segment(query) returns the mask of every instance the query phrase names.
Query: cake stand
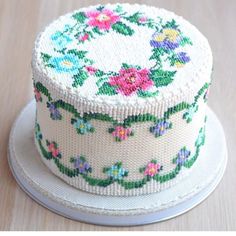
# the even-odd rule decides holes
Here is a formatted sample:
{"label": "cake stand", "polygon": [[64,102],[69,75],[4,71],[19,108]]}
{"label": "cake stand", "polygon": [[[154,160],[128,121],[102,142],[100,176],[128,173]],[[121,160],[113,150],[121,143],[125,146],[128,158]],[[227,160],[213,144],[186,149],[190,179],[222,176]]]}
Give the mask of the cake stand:
{"label": "cake stand", "polygon": [[209,196],[217,186],[222,178],[226,167],[227,159],[227,150],[224,132],[220,123],[215,114],[208,108],[207,114],[208,118],[206,126],[206,144],[201,148],[200,156],[194,165],[190,176],[184,179],[175,186],[161,192],[142,196],[124,197],[101,196],[81,191],[70,186],[50,172],[40,159],[40,157],[35,147],[33,137],[33,132],[35,117],[35,102],[31,101],[23,110],[13,125],[10,135],[8,158],[10,167],[15,178],[22,189],[32,198],[40,204],[52,211],[71,219],[100,225],[121,226],[127,226],[140,225],[157,222],[169,219],[184,213],[197,205]]}

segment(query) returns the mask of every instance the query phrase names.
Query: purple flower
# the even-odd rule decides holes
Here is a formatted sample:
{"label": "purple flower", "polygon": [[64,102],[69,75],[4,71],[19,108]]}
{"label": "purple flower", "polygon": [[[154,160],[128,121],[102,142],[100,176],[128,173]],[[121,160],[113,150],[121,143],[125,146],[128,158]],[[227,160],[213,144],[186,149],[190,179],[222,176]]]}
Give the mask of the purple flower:
{"label": "purple flower", "polygon": [[184,147],[184,148],[181,149],[177,155],[176,163],[177,165],[181,165],[181,166],[185,164],[185,163],[188,159],[188,156],[189,158],[191,152]]}
{"label": "purple flower", "polygon": [[78,168],[79,173],[83,174],[87,174],[86,173],[91,171],[91,168],[89,164],[85,160],[83,157],[80,156],[74,160],[74,166],[77,170]]}
{"label": "purple flower", "polygon": [[180,62],[185,64],[186,63],[190,61],[190,57],[184,52],[181,52],[176,55],[179,61]]}
{"label": "purple flower", "polygon": [[155,126],[151,127],[150,128],[150,132],[154,134],[156,138],[157,137],[164,135],[166,133],[167,129],[170,129],[172,125],[171,124],[170,122],[165,121],[162,121],[158,122]]}
{"label": "purple flower", "polygon": [[47,103],[47,106],[50,112],[50,117],[54,120],[61,120],[62,117],[59,111],[53,103]]}
{"label": "purple flower", "polygon": [[179,44],[181,40],[180,36],[180,32],[177,29],[167,28],[160,32],[155,32],[152,36],[150,43],[151,46],[157,48],[162,48],[168,50],[173,50],[180,46],[179,45]]}
{"label": "purple flower", "polygon": [[165,39],[164,41],[160,42],[154,41],[156,40],[151,40],[150,43],[151,46],[157,48],[162,48],[168,50],[173,50],[179,46],[179,43],[171,42],[169,40]]}

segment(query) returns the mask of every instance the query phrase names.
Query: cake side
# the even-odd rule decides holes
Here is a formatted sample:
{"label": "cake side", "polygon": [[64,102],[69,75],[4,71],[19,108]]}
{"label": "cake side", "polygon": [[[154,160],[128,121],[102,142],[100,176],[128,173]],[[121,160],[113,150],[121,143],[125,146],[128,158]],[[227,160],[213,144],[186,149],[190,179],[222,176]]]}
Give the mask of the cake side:
{"label": "cake side", "polygon": [[[212,56],[207,40],[192,26],[186,21],[170,12],[160,9],[139,5],[120,4],[112,5],[94,6],[74,12],[60,18],[49,26],[38,38],[33,55],[33,71],[35,98],[37,102],[37,114],[35,130],[35,142],[43,161],[55,174],[74,187],[96,194],[124,196],[145,194],[160,191],[172,186],[189,174],[200,153],[200,148],[204,144],[205,136],[206,103],[211,79]],[[98,40],[100,47],[106,43],[110,52],[114,43],[122,42],[118,48],[122,57],[114,64],[109,55],[111,62],[97,58],[96,55],[104,56],[99,48],[94,46],[92,40]],[[127,45],[131,47],[139,37],[148,42],[147,55],[138,57],[137,53],[132,57],[127,57],[128,53],[124,49]],[[91,40],[85,37],[84,41],[77,35],[76,41],[71,39],[71,35],[63,32],[74,33],[73,23],[85,28]],[[135,49],[139,54],[147,49],[139,46]],[[76,66],[82,60],[92,65]],[[78,86],[73,86],[74,82],[82,79]],[[63,47],[59,50],[55,45],[55,41],[57,46]],[[133,64],[120,62],[124,60]],[[126,34],[124,41],[120,40]],[[113,53],[118,56],[116,49]],[[138,63],[134,62],[135,57]]]}

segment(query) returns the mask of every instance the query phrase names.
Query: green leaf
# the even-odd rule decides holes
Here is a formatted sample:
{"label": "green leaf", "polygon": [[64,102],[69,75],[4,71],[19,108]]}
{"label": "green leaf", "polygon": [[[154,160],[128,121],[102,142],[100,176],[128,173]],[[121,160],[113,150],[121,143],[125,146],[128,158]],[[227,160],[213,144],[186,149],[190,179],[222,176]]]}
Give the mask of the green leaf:
{"label": "green leaf", "polygon": [[183,46],[188,45],[186,44],[192,45],[192,43],[190,39],[191,38],[185,37],[183,37],[180,42],[180,45]]}
{"label": "green leaf", "polygon": [[138,20],[140,19],[141,15],[141,13],[139,12],[137,12],[132,15],[128,17],[124,17],[125,19],[133,23],[139,23]]}
{"label": "green leaf", "polygon": [[88,76],[87,72],[86,72],[81,69],[78,74],[77,74],[73,76],[74,80],[73,84],[71,85],[74,87],[82,86],[84,82],[88,77]]}
{"label": "green leaf", "polygon": [[111,96],[112,95],[118,94],[117,93],[115,89],[116,88],[112,86],[107,82],[105,82],[99,89],[97,93],[99,95],[103,94]]}
{"label": "green leaf", "polygon": [[125,35],[129,35],[129,36],[133,35],[134,31],[133,29],[132,29],[128,26],[121,22],[116,22],[116,23],[112,25],[112,29],[118,33]]}
{"label": "green leaf", "polygon": [[116,9],[114,11],[118,13],[122,12],[123,10],[121,5],[117,5]]}
{"label": "green leaf", "polygon": [[76,55],[79,59],[83,59],[85,56],[87,52],[88,51],[79,51],[75,49],[70,49],[72,50],[68,50],[68,54],[72,54]]}
{"label": "green leaf", "polygon": [[93,27],[92,30],[94,33],[101,35],[103,35],[103,34],[99,29],[98,27]]}
{"label": "green leaf", "polygon": [[149,97],[153,97],[158,95],[158,91],[153,92],[145,91],[140,91],[142,90],[138,91],[138,96],[144,98]]}
{"label": "green leaf", "polygon": [[155,70],[151,71],[151,78],[153,81],[156,87],[166,86],[172,82],[175,74],[177,72],[175,71],[168,71],[158,70]]}
{"label": "green leaf", "polygon": [[158,93],[158,91],[152,92],[139,90],[137,94],[139,96],[137,97],[142,97],[143,98],[156,96]]}
{"label": "green leaf", "polygon": [[173,18],[172,21],[167,21],[165,25],[164,24],[163,28],[170,28],[177,29],[178,27],[178,25],[177,25],[175,20]]}
{"label": "green leaf", "polygon": [[48,63],[49,59],[50,61],[51,56],[45,53],[42,53],[41,51],[41,57],[44,63]]}
{"label": "green leaf", "polygon": [[78,12],[74,14],[73,17],[74,19],[80,23],[84,23],[84,22],[86,18],[86,14],[85,16],[84,12]]}

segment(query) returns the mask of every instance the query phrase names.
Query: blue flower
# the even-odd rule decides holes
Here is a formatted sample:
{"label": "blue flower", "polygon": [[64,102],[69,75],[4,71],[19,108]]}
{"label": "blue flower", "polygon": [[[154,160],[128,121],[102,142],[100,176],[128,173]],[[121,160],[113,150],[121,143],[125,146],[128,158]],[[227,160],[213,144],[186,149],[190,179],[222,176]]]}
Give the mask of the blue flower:
{"label": "blue flower", "polygon": [[106,170],[106,173],[111,179],[116,180],[121,180],[123,177],[128,175],[128,170],[127,172],[124,168],[123,169],[119,163],[117,163]]}
{"label": "blue flower", "polygon": [[156,138],[157,137],[164,135],[166,133],[167,129],[170,129],[172,125],[170,122],[164,121],[159,121],[155,126],[151,127],[150,128],[150,132],[154,134]]}
{"label": "blue flower", "polygon": [[94,132],[94,127],[87,121],[83,119],[79,118],[73,119],[72,117],[71,122],[72,124],[76,129],[79,134],[85,134],[89,132]]}
{"label": "blue flower", "polygon": [[177,155],[176,163],[177,165],[181,165],[181,166],[185,164],[185,163],[188,159],[188,156],[189,158],[191,152],[184,147],[184,148],[181,149]]}
{"label": "blue flower", "polygon": [[62,117],[59,111],[53,103],[51,103],[47,102],[47,106],[50,112],[50,117],[54,120],[61,120],[62,118]]}
{"label": "blue flower", "polygon": [[77,72],[80,67],[80,65],[78,57],[72,54],[68,54],[60,57],[54,57],[50,58],[48,63],[52,65],[58,73],[64,73],[62,72],[71,73],[73,74]]}
{"label": "blue flower", "polygon": [[188,56],[186,52],[181,52],[176,55],[178,59],[178,61],[184,64],[190,61],[190,57]]}
{"label": "blue flower", "polygon": [[72,39],[67,35],[61,33],[61,32],[58,31],[56,32],[52,35],[51,34],[51,39],[55,45],[58,49],[62,49],[65,48],[68,43],[72,42]]}

